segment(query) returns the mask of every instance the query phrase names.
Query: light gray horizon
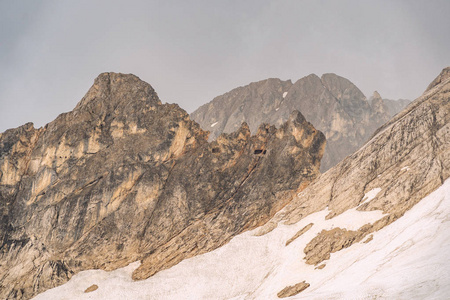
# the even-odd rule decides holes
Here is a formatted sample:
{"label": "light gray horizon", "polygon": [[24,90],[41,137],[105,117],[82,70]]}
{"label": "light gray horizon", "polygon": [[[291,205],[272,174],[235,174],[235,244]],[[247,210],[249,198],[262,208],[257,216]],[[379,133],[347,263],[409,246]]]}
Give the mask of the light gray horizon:
{"label": "light gray horizon", "polygon": [[450,1],[441,0],[427,1],[273,1],[266,0],[236,1],[0,1],[0,132],[31,122],[40,127],[53,120],[61,113],[71,111],[88,90],[97,76],[103,72],[133,73],[152,85],[163,102],[177,103],[189,113],[216,97],[237,87],[268,78],[290,79],[294,81],[311,74],[335,73],[352,81],[369,98],[375,89],[385,98],[393,99],[406,98],[413,100],[419,96],[442,69],[450,65],[450,40],[448,34],[450,27]]}

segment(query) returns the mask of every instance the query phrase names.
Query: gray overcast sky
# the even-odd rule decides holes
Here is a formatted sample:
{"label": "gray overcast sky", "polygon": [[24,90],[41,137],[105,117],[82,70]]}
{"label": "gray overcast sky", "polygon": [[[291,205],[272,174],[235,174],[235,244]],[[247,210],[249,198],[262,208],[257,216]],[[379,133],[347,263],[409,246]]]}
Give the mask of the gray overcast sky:
{"label": "gray overcast sky", "polygon": [[87,91],[99,73],[109,71],[135,74],[153,86],[163,102],[177,103],[189,112],[233,88],[270,77],[296,80],[311,73],[320,74],[332,72],[350,79],[368,96],[377,89],[384,98],[416,98],[443,68],[450,65],[450,1],[263,1],[92,1],[14,1],[0,0],[0,132],[32,121],[37,128],[51,121],[60,113],[71,110]]}

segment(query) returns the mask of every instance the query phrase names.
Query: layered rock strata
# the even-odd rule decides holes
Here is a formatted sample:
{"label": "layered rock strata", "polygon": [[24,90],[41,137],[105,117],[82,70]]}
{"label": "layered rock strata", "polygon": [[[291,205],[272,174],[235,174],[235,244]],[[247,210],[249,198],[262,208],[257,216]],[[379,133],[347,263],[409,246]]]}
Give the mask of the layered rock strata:
{"label": "layered rock strata", "polygon": [[36,129],[30,124],[3,132],[0,139],[0,298],[27,299],[40,292],[66,282],[74,274],[82,270],[95,268],[111,270],[141,259],[142,264],[133,274],[134,279],[143,279],[186,258],[212,250],[224,244],[235,235],[263,224],[288,203],[298,189],[302,189],[318,175],[325,144],[324,135],[313,127],[300,113],[294,111],[280,128],[263,124],[252,137],[246,123],[233,133],[220,135],[215,142],[208,143],[208,134],[189,118],[188,114],[176,105],[161,103],[152,87],[135,76],[111,73],[104,73],[97,78],[89,91],[73,111],[61,115],[43,128]]}

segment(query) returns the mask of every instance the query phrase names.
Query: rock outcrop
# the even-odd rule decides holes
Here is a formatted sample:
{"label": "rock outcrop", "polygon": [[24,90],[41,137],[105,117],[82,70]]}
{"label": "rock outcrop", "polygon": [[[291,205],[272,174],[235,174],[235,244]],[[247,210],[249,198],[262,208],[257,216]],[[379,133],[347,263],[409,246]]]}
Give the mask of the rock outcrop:
{"label": "rock outcrop", "polygon": [[390,119],[391,115],[380,97],[381,104],[370,105],[361,91],[350,81],[334,74],[324,74],[321,78],[312,74],[293,83],[272,78],[237,88],[223,95],[217,97],[192,113],[191,117],[201,125],[203,129],[211,131],[210,140],[214,139],[223,132],[231,132],[236,130],[242,122],[248,122],[251,132],[255,132],[260,123],[267,122],[278,126],[287,120],[291,111],[298,110],[319,130],[326,134],[327,144],[320,171],[324,172],[355,151],[367,141],[377,128]]}
{"label": "rock outcrop", "polygon": [[111,73],[104,73],[97,78],[89,91],[73,111],[61,115],[43,128],[36,129],[30,124],[3,132],[0,139],[0,298],[29,298],[36,294],[66,282],[77,272],[93,268],[112,270],[138,260],[143,262],[133,275],[134,279],[144,279],[189,257],[209,251],[223,245],[235,235],[263,224],[292,199],[294,193],[308,185],[319,173],[320,162],[325,148],[325,137],[297,112],[293,112],[279,128],[263,124],[252,137],[248,126],[244,124],[233,133],[220,135],[214,142],[208,143],[208,133],[204,131],[177,105],[161,103],[152,87],[135,76]]}
{"label": "rock outcrop", "polygon": [[438,85],[446,81],[450,78],[450,67],[445,67],[441,72],[429,85],[426,90],[427,91],[431,90],[432,89]]}
{"label": "rock outcrop", "polygon": [[306,254],[305,259],[306,263],[309,264],[317,265],[323,261],[330,258],[330,254],[351,246],[353,243],[361,241],[365,235],[365,231],[361,229],[357,231],[348,230],[337,227],[330,230],[324,230],[320,232],[317,236],[308,243],[304,250],[305,254]]}
{"label": "rock outcrop", "polygon": [[284,298],[293,296],[298,294],[303,291],[310,286],[310,284],[303,281],[293,286],[289,286],[280,291],[277,295],[280,298]]}

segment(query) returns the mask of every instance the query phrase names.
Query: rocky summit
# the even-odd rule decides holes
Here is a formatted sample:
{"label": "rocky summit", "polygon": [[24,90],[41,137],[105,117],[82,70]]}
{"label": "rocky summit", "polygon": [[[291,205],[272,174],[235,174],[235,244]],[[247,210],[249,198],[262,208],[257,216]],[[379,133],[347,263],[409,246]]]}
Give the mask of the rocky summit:
{"label": "rocky summit", "polygon": [[312,125],[326,135],[327,144],[320,171],[324,172],[355,151],[369,139],[376,129],[387,121],[407,104],[403,101],[392,104],[392,101],[377,99],[369,102],[361,91],[352,83],[348,80],[335,74],[325,74],[320,77],[312,74],[298,80],[293,84],[290,80],[284,81],[274,78],[252,83],[246,86],[237,88],[229,92],[215,98],[192,113],[191,117],[201,125],[203,129],[211,131],[210,139],[213,140],[223,132],[231,132],[236,130],[242,122],[248,122],[251,132],[255,132],[260,123],[266,122],[279,126],[287,120],[292,110],[299,110]]}
{"label": "rocky summit", "polygon": [[[43,128],[35,129],[31,123],[0,134],[0,299],[28,299],[37,294],[64,283],[80,271],[91,269],[115,270],[137,260],[143,262],[133,273],[133,279],[144,279],[185,259],[214,249],[226,243],[235,235],[262,225],[318,176],[325,145],[325,136],[316,129],[297,111],[291,112],[279,127],[261,124],[252,136],[249,126],[244,123],[232,133],[220,135],[214,142],[208,142],[208,132],[202,130],[185,111],[173,104],[162,104],[152,87],[133,75],[105,73],[98,77],[86,95],[72,111],[61,115]],[[83,289],[96,294],[97,285]]]}

